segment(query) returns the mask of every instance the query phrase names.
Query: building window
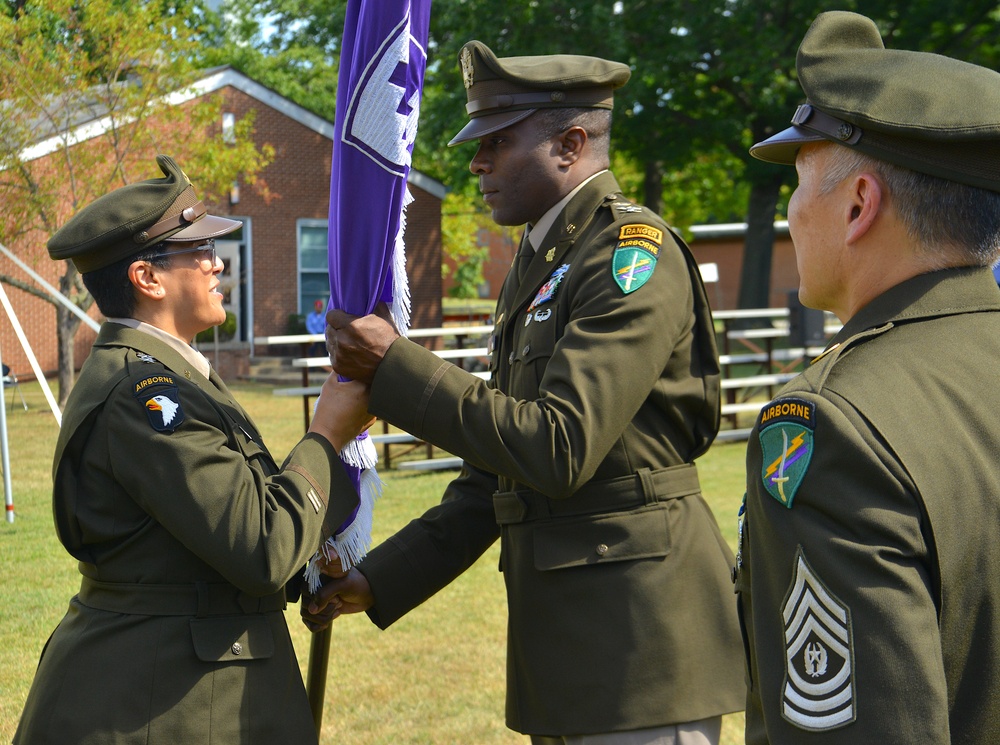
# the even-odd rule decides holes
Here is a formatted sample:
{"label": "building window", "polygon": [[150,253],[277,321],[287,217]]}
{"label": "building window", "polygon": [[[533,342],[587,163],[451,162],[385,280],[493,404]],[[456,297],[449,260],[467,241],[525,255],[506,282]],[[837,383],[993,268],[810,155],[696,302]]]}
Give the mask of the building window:
{"label": "building window", "polygon": [[328,252],[328,226],[326,220],[302,219],[297,222],[298,241],[299,287],[299,313],[304,315],[311,311],[316,300],[327,302],[330,294],[329,287]]}
{"label": "building window", "polygon": [[235,113],[225,112],[222,115],[222,138],[224,143],[229,144],[236,144]]}

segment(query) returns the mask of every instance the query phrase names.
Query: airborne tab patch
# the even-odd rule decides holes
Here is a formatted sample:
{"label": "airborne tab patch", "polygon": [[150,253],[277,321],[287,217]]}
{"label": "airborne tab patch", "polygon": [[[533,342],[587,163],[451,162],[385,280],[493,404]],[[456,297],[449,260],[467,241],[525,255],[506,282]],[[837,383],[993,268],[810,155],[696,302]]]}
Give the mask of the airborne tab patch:
{"label": "airborne tab patch", "polygon": [[762,481],[767,492],[790,510],[797,491],[808,469],[814,446],[813,431],[815,427],[815,404],[797,398],[784,398],[773,402],[762,409],[759,420],[759,439],[762,451]]}
{"label": "airborne tab patch", "polygon": [[799,728],[812,731],[831,730],[854,722],[856,715],[853,660],[853,635],[850,611],[822,582],[807,562],[800,546],[795,555],[792,581],[782,608],[785,645],[785,678],[782,690],[782,717]]}

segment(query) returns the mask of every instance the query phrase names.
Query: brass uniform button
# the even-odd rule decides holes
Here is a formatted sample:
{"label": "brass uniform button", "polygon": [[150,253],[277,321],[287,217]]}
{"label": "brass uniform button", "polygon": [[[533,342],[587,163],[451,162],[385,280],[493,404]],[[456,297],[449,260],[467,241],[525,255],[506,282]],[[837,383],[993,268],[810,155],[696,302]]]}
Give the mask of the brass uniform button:
{"label": "brass uniform button", "polygon": [[237,656],[241,655],[243,650],[242,645],[238,642],[234,642],[231,648],[232,653]]}
{"label": "brass uniform button", "polygon": [[608,545],[601,543],[596,548],[596,552],[599,556],[603,556],[607,553],[608,549]]}

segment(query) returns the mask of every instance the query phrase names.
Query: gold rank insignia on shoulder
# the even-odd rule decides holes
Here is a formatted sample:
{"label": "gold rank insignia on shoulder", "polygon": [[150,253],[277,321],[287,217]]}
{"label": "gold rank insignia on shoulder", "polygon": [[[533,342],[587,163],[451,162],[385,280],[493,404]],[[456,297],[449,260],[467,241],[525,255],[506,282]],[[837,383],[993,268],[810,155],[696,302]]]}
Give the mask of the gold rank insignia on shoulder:
{"label": "gold rank insignia on shoulder", "polygon": [[760,445],[762,450],[762,480],[765,491],[786,507],[791,509],[795,495],[807,471],[814,447],[813,436],[815,425],[816,408],[814,403],[795,398],[783,398],[774,401],[763,408],[758,420]]}

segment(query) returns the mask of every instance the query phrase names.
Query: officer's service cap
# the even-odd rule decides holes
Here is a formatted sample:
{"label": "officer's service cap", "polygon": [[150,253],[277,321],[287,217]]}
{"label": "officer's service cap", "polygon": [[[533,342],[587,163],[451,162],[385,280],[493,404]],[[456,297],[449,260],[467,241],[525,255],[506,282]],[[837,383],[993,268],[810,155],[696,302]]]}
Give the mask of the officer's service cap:
{"label": "officer's service cap", "polygon": [[613,105],[613,91],[626,83],[630,76],[630,68],[625,64],[589,56],[566,55],[523,56],[499,58],[482,42],[473,40],[464,45],[460,53],[460,63],[468,99],[466,109],[471,121],[448,143],[453,145],[477,139],[517,123],[541,108],[598,108],[611,109]]}
{"label": "officer's service cap", "polygon": [[190,241],[205,240],[227,234],[239,228],[241,222],[208,214],[205,206],[197,196],[190,181],[173,159],[159,154],[155,160],[165,177],[126,185],[99,198],[74,215],[47,242],[50,259],[71,259],[80,273],[97,270],[132,255],[142,252],[163,241]]}
{"label": "officer's service cap", "polygon": [[929,175],[1000,192],[1000,73],[941,55],[885,48],[875,22],[861,15],[838,10],[818,15],[801,41],[796,62],[798,77],[808,101],[797,109],[789,128],[751,147],[753,157],[774,163],[792,164],[802,144],[827,140],[851,147],[871,156]]}

